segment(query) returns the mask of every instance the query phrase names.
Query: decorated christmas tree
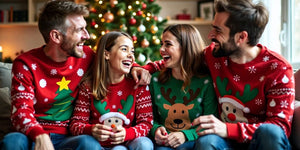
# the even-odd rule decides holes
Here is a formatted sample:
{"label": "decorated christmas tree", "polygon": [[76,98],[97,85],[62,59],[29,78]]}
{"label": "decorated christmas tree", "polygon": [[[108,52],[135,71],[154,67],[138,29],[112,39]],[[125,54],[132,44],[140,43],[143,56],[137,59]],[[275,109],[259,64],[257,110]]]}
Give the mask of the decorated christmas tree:
{"label": "decorated christmas tree", "polygon": [[129,33],[132,37],[134,42],[136,62],[142,65],[146,62],[160,59],[159,48],[160,48],[161,36],[167,20],[160,17],[158,15],[161,8],[158,4],[155,3],[155,0],[84,0],[86,1],[90,11],[90,15],[86,18],[87,22],[87,28],[92,38],[85,43],[90,46],[95,50],[96,48],[95,46],[99,38],[105,34],[111,31],[123,31]]}

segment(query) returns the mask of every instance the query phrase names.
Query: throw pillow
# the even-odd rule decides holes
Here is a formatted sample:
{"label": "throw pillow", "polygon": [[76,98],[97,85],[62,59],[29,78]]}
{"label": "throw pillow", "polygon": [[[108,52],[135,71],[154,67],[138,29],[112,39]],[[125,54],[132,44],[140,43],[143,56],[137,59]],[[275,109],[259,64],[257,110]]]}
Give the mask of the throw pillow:
{"label": "throw pillow", "polygon": [[2,140],[4,135],[5,135],[10,132],[11,127],[10,114],[10,106],[11,108],[10,99],[10,91],[8,87],[3,87],[5,88],[0,88],[0,140]]}
{"label": "throw pillow", "polygon": [[11,85],[11,75],[12,63],[6,63],[0,62],[0,88],[7,87],[9,87],[10,89]]}

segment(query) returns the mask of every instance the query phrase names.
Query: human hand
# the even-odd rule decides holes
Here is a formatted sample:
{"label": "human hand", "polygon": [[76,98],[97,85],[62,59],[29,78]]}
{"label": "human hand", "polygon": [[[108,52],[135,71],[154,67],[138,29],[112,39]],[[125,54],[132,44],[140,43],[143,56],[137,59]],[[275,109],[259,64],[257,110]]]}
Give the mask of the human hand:
{"label": "human hand", "polygon": [[151,75],[148,70],[144,69],[140,67],[132,67],[131,72],[131,74],[133,78],[136,82],[137,83],[134,88],[135,89],[140,85],[146,85],[150,84],[151,76]]}
{"label": "human hand", "polygon": [[108,126],[100,124],[95,124],[92,128],[92,136],[96,138],[99,141],[106,141],[110,136],[113,132],[111,132],[112,130],[112,128]]}
{"label": "human hand", "polygon": [[165,145],[167,142],[168,138],[168,134],[165,128],[164,127],[160,127],[156,129],[155,134],[155,142],[159,145],[163,145],[167,146]]}
{"label": "human hand", "polygon": [[[227,128],[226,124],[218,119],[213,115],[203,115],[205,116],[201,116],[195,119],[194,120],[192,123],[193,126],[198,125],[199,125],[196,130],[197,131],[199,136],[210,134],[216,134],[224,138],[228,137]],[[203,131],[199,132],[199,131],[203,129]]]}
{"label": "human hand", "polygon": [[40,134],[42,135],[38,135],[35,140],[35,148],[33,149],[38,150],[54,150],[54,147],[50,138],[48,134]]}
{"label": "human hand", "polygon": [[186,141],[186,138],[183,132],[171,132],[168,137],[167,142],[166,144],[173,148],[176,148],[182,144]]}
{"label": "human hand", "polygon": [[126,134],[126,131],[124,127],[122,126],[118,126],[114,128],[112,134],[110,135],[110,139],[112,140],[111,144],[119,144],[124,142]]}

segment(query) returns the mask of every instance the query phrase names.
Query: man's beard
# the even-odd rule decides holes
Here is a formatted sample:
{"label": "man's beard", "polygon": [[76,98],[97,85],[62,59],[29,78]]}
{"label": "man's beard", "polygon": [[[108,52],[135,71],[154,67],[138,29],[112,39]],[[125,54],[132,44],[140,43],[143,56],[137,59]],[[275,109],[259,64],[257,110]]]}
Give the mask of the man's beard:
{"label": "man's beard", "polygon": [[240,51],[240,48],[235,44],[234,39],[235,38],[231,37],[230,38],[228,41],[228,42],[222,44],[216,39],[212,39],[212,42],[218,43],[219,45],[219,49],[214,48],[213,52],[212,53],[214,57],[226,57],[231,55]]}
{"label": "man's beard", "polygon": [[78,53],[76,50],[76,45],[70,43],[65,40],[65,39],[64,37],[63,43],[61,45],[61,49],[66,52],[69,56],[78,57],[76,58],[80,58],[84,55],[82,53]]}

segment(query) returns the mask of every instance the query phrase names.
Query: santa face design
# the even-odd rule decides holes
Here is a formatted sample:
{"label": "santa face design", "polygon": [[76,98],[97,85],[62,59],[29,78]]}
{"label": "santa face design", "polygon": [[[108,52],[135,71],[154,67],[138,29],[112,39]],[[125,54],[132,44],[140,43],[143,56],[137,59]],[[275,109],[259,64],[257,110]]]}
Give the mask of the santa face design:
{"label": "santa face design", "polygon": [[240,109],[235,106],[231,103],[227,102],[223,102],[221,106],[222,110],[221,117],[222,121],[226,122],[235,123],[240,122],[244,122],[248,123],[247,117],[246,119],[244,116],[244,112]]}

